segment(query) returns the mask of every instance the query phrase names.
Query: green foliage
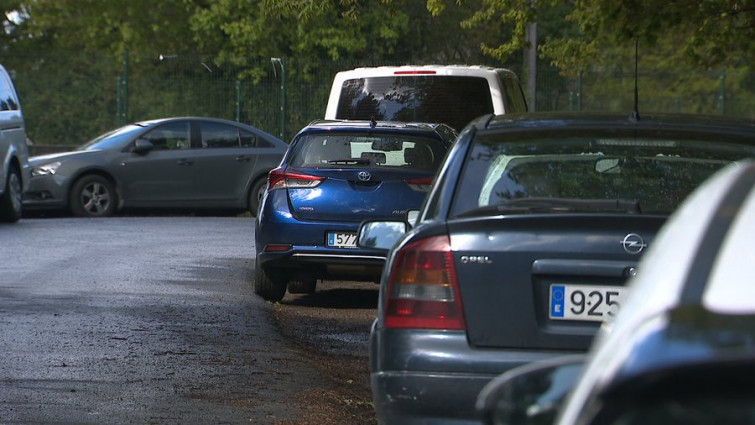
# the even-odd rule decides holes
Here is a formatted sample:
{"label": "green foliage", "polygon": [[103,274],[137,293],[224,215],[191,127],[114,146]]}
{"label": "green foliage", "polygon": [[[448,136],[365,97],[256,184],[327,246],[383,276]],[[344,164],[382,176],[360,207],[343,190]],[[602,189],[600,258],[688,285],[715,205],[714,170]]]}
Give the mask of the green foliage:
{"label": "green foliage", "polygon": [[92,52],[100,52],[104,51],[118,53],[125,51],[156,54],[166,51],[193,50],[192,37],[186,25],[190,11],[185,0],[162,0],[158,2],[146,0],[114,1],[92,0],[35,0],[20,2],[21,7],[29,16],[25,35],[36,40],[47,40],[52,48],[67,49],[81,49]]}
{"label": "green foliage", "polygon": [[288,138],[311,120],[323,116],[332,77],[339,70],[362,66],[406,64],[451,63],[505,66],[521,74],[527,25],[537,23],[540,56],[536,97],[539,110],[628,109],[631,93],[634,38],[640,39],[641,107],[647,110],[718,113],[752,116],[755,105],[753,0],[458,0],[158,0],[0,0],[4,32],[0,31],[0,60],[12,73],[19,89],[30,136],[38,143],[78,144],[121,123],[172,115],[202,115],[238,119]]}

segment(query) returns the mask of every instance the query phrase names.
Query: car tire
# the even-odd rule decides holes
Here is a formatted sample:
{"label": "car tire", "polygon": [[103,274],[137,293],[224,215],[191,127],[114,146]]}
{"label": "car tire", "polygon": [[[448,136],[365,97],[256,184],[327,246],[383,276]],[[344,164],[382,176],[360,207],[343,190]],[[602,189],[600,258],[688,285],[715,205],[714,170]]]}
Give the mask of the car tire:
{"label": "car tire", "polygon": [[289,293],[294,294],[311,294],[316,292],[317,279],[312,278],[303,279],[293,280],[289,281],[287,287]]}
{"label": "car tire", "polygon": [[287,287],[287,282],[284,277],[277,273],[267,272],[257,265],[255,266],[254,287],[254,292],[259,296],[266,300],[273,302],[277,302],[284,298]]}
{"label": "car tire", "polygon": [[252,184],[252,186],[249,191],[248,202],[249,211],[253,217],[257,216],[260,206],[261,200],[265,190],[267,182],[267,178],[260,178]]}
{"label": "car tire", "polygon": [[91,174],[82,177],[75,182],[70,193],[69,200],[70,209],[73,215],[80,217],[107,217],[114,213],[117,197],[113,184],[105,177],[98,175]]}
{"label": "car tire", "polygon": [[0,200],[0,221],[5,222],[16,222],[21,218],[23,210],[22,197],[22,186],[21,177],[18,170],[15,166],[10,168],[5,185],[5,190]]}

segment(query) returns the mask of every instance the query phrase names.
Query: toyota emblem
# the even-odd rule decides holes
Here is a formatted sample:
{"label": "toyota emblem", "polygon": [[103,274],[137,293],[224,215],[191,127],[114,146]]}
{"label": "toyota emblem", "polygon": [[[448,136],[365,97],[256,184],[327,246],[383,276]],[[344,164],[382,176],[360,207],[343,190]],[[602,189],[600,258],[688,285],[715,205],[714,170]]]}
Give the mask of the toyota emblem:
{"label": "toyota emblem", "polygon": [[360,181],[366,182],[370,180],[371,179],[371,175],[370,173],[365,171],[362,171],[358,173],[358,176],[357,176]]}

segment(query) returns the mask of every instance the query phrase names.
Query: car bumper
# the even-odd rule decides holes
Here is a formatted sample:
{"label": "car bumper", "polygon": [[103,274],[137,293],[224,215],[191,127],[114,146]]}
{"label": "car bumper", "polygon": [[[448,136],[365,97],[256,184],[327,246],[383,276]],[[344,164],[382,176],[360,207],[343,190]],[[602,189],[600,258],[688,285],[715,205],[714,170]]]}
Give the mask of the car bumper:
{"label": "car bumper", "polygon": [[24,194],[23,201],[24,208],[32,209],[61,208],[67,206],[67,190],[64,185],[64,181],[55,178],[55,176],[40,176],[38,177],[32,177],[29,183],[29,186]]}
{"label": "car bumper", "polygon": [[257,255],[257,260],[263,269],[273,269],[286,270],[290,273],[304,272],[323,279],[368,280],[378,282],[385,260],[385,254],[369,251],[345,249],[335,249],[318,246],[293,246],[288,250],[281,252],[262,252]]}
{"label": "car bumper", "polygon": [[482,423],[475,409],[477,396],[485,385],[500,374],[523,364],[569,354],[562,351],[479,349],[469,346],[464,332],[441,331],[380,329],[374,324],[370,337],[370,351],[371,385],[377,416],[380,423],[425,424],[477,424]]}
{"label": "car bumper", "polygon": [[378,281],[385,262],[386,251],[361,248],[343,248],[326,246],[327,232],[358,232],[360,222],[327,222],[298,220],[288,211],[284,196],[279,196],[264,203],[256,222],[255,235],[257,265],[266,270],[276,269],[291,274],[304,272],[309,276],[326,279],[363,280]]}

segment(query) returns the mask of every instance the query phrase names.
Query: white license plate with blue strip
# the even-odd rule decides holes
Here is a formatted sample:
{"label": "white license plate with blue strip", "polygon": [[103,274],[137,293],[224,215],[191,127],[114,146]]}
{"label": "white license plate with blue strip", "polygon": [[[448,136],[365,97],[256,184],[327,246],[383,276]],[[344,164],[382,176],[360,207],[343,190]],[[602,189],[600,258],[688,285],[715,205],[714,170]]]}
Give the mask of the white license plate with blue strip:
{"label": "white license plate with blue strip", "polygon": [[357,248],[357,234],[353,232],[327,232],[327,246],[331,247],[346,248]]}
{"label": "white license plate with blue strip", "polygon": [[565,284],[554,284],[550,286],[549,318],[556,320],[601,321],[610,320],[616,315],[628,292],[626,288],[615,286],[579,285]]}

